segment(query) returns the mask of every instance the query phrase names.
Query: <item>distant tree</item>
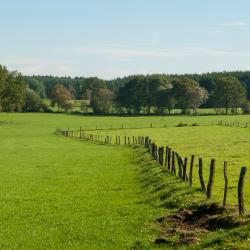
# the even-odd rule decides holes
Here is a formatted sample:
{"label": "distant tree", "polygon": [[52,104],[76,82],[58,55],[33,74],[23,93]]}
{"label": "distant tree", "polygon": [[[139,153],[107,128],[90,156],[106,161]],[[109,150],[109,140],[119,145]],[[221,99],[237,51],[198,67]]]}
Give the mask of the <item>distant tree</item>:
{"label": "distant tree", "polygon": [[[160,101],[163,96],[163,94],[161,91],[161,90],[165,90],[169,88],[170,86],[170,82],[169,78],[164,75],[155,74],[153,75],[148,76],[145,78],[146,90],[146,99],[147,113],[149,114],[151,111],[151,107],[156,105],[158,109],[159,112],[163,112],[164,106],[165,105],[161,105],[162,102]],[[156,99],[159,98],[159,100]],[[158,96],[157,98],[155,97]]]}
{"label": "distant tree", "polygon": [[214,106],[217,108],[225,108],[226,110],[226,114],[228,114],[230,108],[234,108],[237,114],[237,109],[243,105],[246,101],[246,91],[245,89],[237,78],[229,76],[226,77],[221,77],[216,80],[216,83],[215,88],[212,95]]}
{"label": "distant tree", "polygon": [[81,111],[84,113],[88,113],[88,111],[90,107],[89,101],[85,100],[82,100],[80,106]]}
{"label": "distant tree", "polygon": [[196,111],[200,106],[201,105],[207,101],[208,97],[208,93],[204,88],[200,87],[198,83],[195,81],[189,78],[185,77],[179,77],[174,79],[172,83],[173,87],[172,92],[173,97],[176,99],[178,107],[184,110],[193,109],[196,113]]}
{"label": "distant tree", "polygon": [[170,89],[165,89],[159,90],[157,94],[155,96],[155,101],[158,112],[159,113],[163,113],[166,108],[168,110],[168,114],[171,114],[171,112],[175,107],[177,103],[177,100],[173,93],[172,88],[168,88]]}
{"label": "distant tree", "polygon": [[73,110],[74,106],[75,106],[74,101],[70,100],[65,101],[62,105],[62,108],[67,112],[71,112]]}
{"label": "distant tree", "polygon": [[118,93],[117,100],[118,104],[119,104],[124,107],[130,112],[131,111],[135,114],[140,114],[142,108],[146,106],[147,104],[147,100],[148,94],[147,96],[148,91],[147,89],[146,78],[143,76],[135,76],[127,82],[126,82],[125,86],[120,88]]}
{"label": "distant tree", "polygon": [[54,86],[52,93],[52,106],[58,105],[58,111],[60,108],[65,110],[69,110],[70,103],[71,99],[71,94],[63,85],[59,84],[58,84]]}
{"label": "distant tree", "polygon": [[92,108],[94,113],[101,114],[106,114],[110,112],[114,99],[114,93],[110,90],[101,88],[96,90],[93,93],[92,100],[91,98],[90,104]]}
{"label": "distant tree", "polygon": [[21,111],[24,104],[24,100],[26,88],[26,84],[23,80],[20,74],[16,72],[8,72],[8,71],[5,67],[1,66],[0,67],[0,106],[2,111],[8,112]]}
{"label": "distant tree", "polygon": [[45,92],[45,88],[42,82],[36,79],[30,79],[26,82],[28,82],[28,87],[37,93],[41,98],[45,98],[46,96]]}
{"label": "distant tree", "polygon": [[24,104],[23,111],[30,112],[35,112],[39,111],[43,109],[43,104],[42,100],[38,94],[34,91],[30,89],[27,89],[25,95],[25,102]]}
{"label": "distant tree", "polygon": [[242,110],[244,114],[250,114],[250,103],[247,99],[242,105]]}
{"label": "distant tree", "polygon": [[93,90],[87,89],[85,89],[82,97],[84,99],[90,101],[92,96]]}

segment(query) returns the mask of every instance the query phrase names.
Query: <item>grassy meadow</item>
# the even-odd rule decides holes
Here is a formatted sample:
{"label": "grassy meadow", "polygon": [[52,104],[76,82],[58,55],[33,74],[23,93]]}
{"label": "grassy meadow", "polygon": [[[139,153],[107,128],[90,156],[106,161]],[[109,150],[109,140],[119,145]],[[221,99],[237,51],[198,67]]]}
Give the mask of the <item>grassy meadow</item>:
{"label": "grassy meadow", "polygon": [[[124,135],[129,136],[139,135],[142,136],[149,136],[159,146],[169,146],[176,151],[182,156],[191,159],[191,155],[195,155],[194,186],[196,187],[200,187],[198,172],[198,158],[202,158],[204,166],[204,176],[206,181],[208,182],[210,162],[212,158],[216,158],[216,167],[215,190],[214,198],[222,202],[223,198],[224,179],[223,174],[223,169],[224,161],[227,161],[228,165],[229,190],[228,195],[229,202],[233,204],[237,204],[237,184],[241,167],[246,166],[250,167],[250,127],[248,128],[223,126],[187,126],[183,127],[150,128],[138,129],[125,129],[117,131],[113,130],[98,131],[97,133],[101,135],[111,135],[114,139],[116,135],[120,135],[123,141]],[[246,206],[250,207],[250,180],[247,178],[246,185]]]}
{"label": "grassy meadow", "polygon": [[[171,146],[183,156],[194,154],[203,158],[207,170],[211,157],[217,158],[214,200],[222,201],[222,193],[223,183],[222,174],[223,160],[227,160],[229,165],[229,202],[236,205],[237,183],[240,167],[245,165],[250,167],[250,128],[243,128],[245,123],[250,122],[250,116],[170,116],[134,117],[111,117],[58,114],[11,114],[1,113],[0,118],[0,156],[0,249],[142,249],[167,248],[153,244],[154,240],[161,235],[163,229],[156,223],[156,219],[195,202],[202,202],[205,198],[200,191],[196,170],[194,188],[190,188],[176,178],[159,169],[142,148],[133,149],[132,147],[111,145],[102,145],[54,135],[55,128],[85,129],[89,130],[96,129],[94,133],[113,135],[138,135],[149,136],[159,144]],[[210,233],[197,245],[191,246],[190,249],[249,249],[249,225],[235,230],[221,230],[219,234],[215,232]],[[242,127],[227,127],[214,125],[222,120],[228,122],[241,121]],[[246,207],[250,210],[250,180],[246,179]],[[175,127],[181,122],[191,125],[195,123],[200,126]],[[167,249],[172,248],[170,243]],[[185,249],[189,247],[179,247]]]}

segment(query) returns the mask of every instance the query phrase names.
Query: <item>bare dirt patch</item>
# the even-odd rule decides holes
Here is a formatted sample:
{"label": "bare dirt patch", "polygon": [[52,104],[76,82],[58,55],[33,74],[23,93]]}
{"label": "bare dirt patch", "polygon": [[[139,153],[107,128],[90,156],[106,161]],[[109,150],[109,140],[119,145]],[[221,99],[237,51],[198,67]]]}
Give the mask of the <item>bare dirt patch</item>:
{"label": "bare dirt patch", "polygon": [[162,224],[163,230],[162,237],[155,240],[155,244],[193,244],[198,243],[200,238],[209,232],[214,231],[220,229],[227,229],[234,228],[247,223],[247,220],[239,219],[236,212],[234,208],[226,209],[222,207],[215,203],[211,204],[207,204],[201,205],[195,208],[189,209],[185,209],[175,214],[160,218],[157,221]]}

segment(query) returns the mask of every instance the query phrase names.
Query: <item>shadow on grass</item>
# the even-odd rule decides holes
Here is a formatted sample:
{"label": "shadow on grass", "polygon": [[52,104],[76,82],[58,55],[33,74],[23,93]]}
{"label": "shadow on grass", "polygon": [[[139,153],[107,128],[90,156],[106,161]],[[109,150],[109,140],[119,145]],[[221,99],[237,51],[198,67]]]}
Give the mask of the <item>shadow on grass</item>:
{"label": "shadow on grass", "polygon": [[136,162],[139,166],[139,182],[146,195],[144,202],[152,204],[155,207],[163,207],[175,210],[179,210],[192,205],[195,203],[204,201],[204,194],[198,191],[201,189],[190,188],[188,184],[184,182],[178,177],[167,171],[167,169],[158,165],[151,157],[145,149],[139,148],[135,148],[137,152],[138,157],[136,158]]}
{"label": "shadow on grass", "polygon": [[[203,206],[208,206],[213,202],[207,200],[205,195],[202,193],[200,188],[193,188],[189,187],[188,183],[183,182],[180,178],[167,171],[166,168],[161,167],[153,160],[148,152],[143,148],[135,148],[136,152],[135,162],[140,166],[138,170],[139,182],[145,196],[143,202],[151,205],[156,208],[166,208],[166,215],[175,216],[184,211],[188,211],[192,212],[194,208],[200,208]],[[205,234],[200,228],[192,229],[193,231],[184,230],[184,229],[171,235],[166,236],[166,232],[169,230],[175,230],[175,226],[165,220],[166,216],[156,219],[156,223],[161,229],[163,237],[155,240],[155,243],[164,245],[171,249],[238,249],[239,242],[241,249],[250,249],[250,225],[244,225],[239,222],[239,227],[229,229],[225,228],[219,228],[211,231],[207,230]],[[228,222],[229,217],[218,217],[218,221]],[[192,240],[189,243],[188,240]],[[232,246],[232,248],[227,247]]]}

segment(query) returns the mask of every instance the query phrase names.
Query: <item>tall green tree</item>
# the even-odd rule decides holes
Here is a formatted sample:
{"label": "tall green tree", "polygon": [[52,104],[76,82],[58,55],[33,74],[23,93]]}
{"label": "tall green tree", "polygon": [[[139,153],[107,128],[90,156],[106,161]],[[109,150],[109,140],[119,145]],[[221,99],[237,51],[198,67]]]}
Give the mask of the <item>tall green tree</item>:
{"label": "tall green tree", "polygon": [[58,105],[58,111],[60,108],[67,111],[68,110],[72,108],[71,105],[71,98],[72,98],[71,94],[63,85],[59,84],[58,84],[54,86],[52,93],[52,106]]}
{"label": "tall green tree", "polygon": [[167,76],[163,75],[156,74],[152,75],[146,76],[145,80],[146,88],[146,99],[147,113],[149,114],[151,111],[151,107],[156,106],[158,107],[158,111],[162,113],[164,105],[163,107],[159,104],[163,103],[156,99],[156,97],[157,95],[160,100],[163,96],[163,92],[162,94],[161,90],[165,90],[169,88],[170,88],[170,80]]}
{"label": "tall green tree", "polygon": [[30,112],[34,112],[43,111],[44,106],[43,102],[41,98],[35,91],[28,88],[26,91],[25,96],[25,101],[23,109],[23,111]]}
{"label": "tall green tree", "polygon": [[1,66],[0,67],[0,107],[2,111],[8,112],[21,111],[24,104],[25,93],[26,89],[26,84],[23,80],[21,76],[21,75],[16,72],[9,72],[5,67]]}
{"label": "tall green tree", "polygon": [[41,98],[45,98],[46,96],[45,92],[45,88],[44,84],[40,81],[36,79],[28,79],[27,83],[29,88],[36,92]]}
{"label": "tall green tree", "polygon": [[185,77],[179,77],[174,79],[172,83],[173,87],[172,92],[173,97],[176,99],[178,107],[184,110],[193,109],[196,113],[196,111],[201,105],[207,101],[208,97],[208,93],[204,88],[200,87],[198,83],[195,81],[189,78]]}
{"label": "tall green tree", "polygon": [[237,114],[237,109],[246,103],[246,90],[237,78],[230,76],[226,76],[228,77],[221,77],[216,80],[215,88],[213,93],[212,95],[214,106],[217,108],[225,108],[226,112],[226,114],[228,114],[230,108],[234,108]]}
{"label": "tall green tree", "polygon": [[147,104],[147,89],[146,78],[143,76],[135,76],[135,77],[128,81],[125,85],[125,86],[120,88],[118,94],[117,100],[120,105],[125,107],[128,111],[133,113],[136,114],[140,114],[142,108],[146,106]]}
{"label": "tall green tree", "polygon": [[115,97],[113,92],[111,90],[107,89],[99,88],[94,91],[90,104],[92,108],[94,113],[99,114],[106,114],[110,112],[112,107],[113,103]]}

